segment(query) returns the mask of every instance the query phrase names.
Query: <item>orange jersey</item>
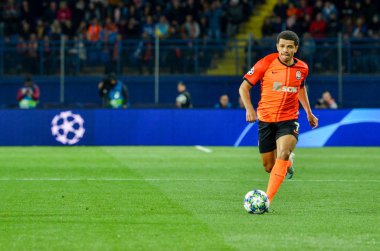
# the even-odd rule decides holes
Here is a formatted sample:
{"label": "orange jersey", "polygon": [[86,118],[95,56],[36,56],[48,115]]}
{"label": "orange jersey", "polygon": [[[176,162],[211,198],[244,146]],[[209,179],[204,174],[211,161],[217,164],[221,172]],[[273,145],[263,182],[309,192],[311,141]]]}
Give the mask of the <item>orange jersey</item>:
{"label": "orange jersey", "polygon": [[249,72],[244,75],[244,79],[254,86],[259,81],[261,81],[261,99],[258,105],[257,111],[259,120],[265,122],[276,122],[297,119],[299,106],[298,99],[298,94],[301,88],[304,88],[304,83],[308,74],[308,65],[301,60],[294,58],[294,64],[290,66],[283,64],[278,57],[278,53],[273,53],[261,59],[253,66]]}

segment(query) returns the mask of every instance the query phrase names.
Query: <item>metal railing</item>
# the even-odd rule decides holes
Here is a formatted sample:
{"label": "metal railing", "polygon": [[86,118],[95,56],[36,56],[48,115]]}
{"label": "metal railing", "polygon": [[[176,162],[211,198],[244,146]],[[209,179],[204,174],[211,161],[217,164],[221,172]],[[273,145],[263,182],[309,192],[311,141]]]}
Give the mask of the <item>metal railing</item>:
{"label": "metal railing", "polygon": [[[33,42],[21,40],[17,41],[0,42],[0,76],[9,76],[29,73],[42,76],[62,74],[66,76],[91,75],[97,75],[109,72],[114,72],[119,75],[173,75],[177,74],[198,75],[218,74],[217,68],[228,65],[230,69],[221,73],[223,75],[242,75],[258,60],[265,55],[275,51],[275,41],[271,39],[254,40],[248,37],[246,40],[172,40],[174,39],[160,41],[152,39],[119,41],[112,44],[101,42],[91,42],[83,40],[67,41],[37,41]],[[380,39],[341,39],[337,38],[323,39],[315,39],[309,38],[301,41],[300,48],[296,56],[309,64],[310,71],[314,74],[338,74],[340,68],[342,73],[353,74],[380,74]]]}

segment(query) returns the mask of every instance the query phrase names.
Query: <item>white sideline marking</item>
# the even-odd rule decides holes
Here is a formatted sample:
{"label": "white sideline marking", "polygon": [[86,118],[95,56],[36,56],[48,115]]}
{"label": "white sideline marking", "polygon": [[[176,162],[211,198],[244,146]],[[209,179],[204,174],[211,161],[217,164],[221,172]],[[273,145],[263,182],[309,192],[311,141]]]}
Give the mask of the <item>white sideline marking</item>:
{"label": "white sideline marking", "polygon": [[213,150],[199,145],[196,145],[195,148],[199,150],[207,153],[211,153],[212,151]]}
{"label": "white sideline marking", "polygon": [[[223,179],[190,179],[182,178],[176,179],[154,178],[0,178],[0,181],[155,181],[166,182],[179,181],[183,181],[198,182],[196,181],[205,182],[248,182],[250,181],[255,182],[267,182],[269,179],[251,179],[245,180]],[[303,180],[295,179],[293,180],[288,180],[285,182],[341,182],[346,183],[344,182],[359,183],[380,183],[380,180],[335,180],[331,179],[327,180]]]}

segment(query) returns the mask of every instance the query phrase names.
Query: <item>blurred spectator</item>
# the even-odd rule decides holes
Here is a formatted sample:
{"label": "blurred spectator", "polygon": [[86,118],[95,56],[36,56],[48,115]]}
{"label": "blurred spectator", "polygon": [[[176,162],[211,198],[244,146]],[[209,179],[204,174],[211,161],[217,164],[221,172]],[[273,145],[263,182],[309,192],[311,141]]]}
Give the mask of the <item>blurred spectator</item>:
{"label": "blurred spectator", "polygon": [[366,36],[367,34],[367,27],[365,23],[365,22],[362,17],[360,17],[356,19],[356,23],[354,27],[353,28],[352,36],[356,38],[362,38]]}
{"label": "blurred spectator", "polygon": [[177,90],[179,94],[176,98],[176,107],[179,108],[192,108],[193,106],[191,101],[191,97],[190,93],[186,90],[186,85],[181,81],[180,81],[177,86]]}
{"label": "blurred spectator", "polygon": [[182,27],[182,38],[185,39],[194,39],[198,38],[200,34],[200,29],[199,24],[196,20],[195,21],[191,15],[187,15],[186,18],[186,20]]}
{"label": "blurred spectator", "polygon": [[338,107],[335,101],[332,97],[329,91],[325,91],[320,99],[318,99],[315,105],[315,108],[324,109],[337,109]]}
{"label": "blurred spectator", "polygon": [[181,24],[184,22],[185,12],[183,8],[181,7],[180,0],[171,0],[169,4],[168,3],[166,11],[167,13],[167,17],[170,23],[171,24],[176,23]]}
{"label": "blurred spectator", "polygon": [[136,19],[132,17],[128,21],[126,32],[126,37],[130,38],[135,39],[139,37],[141,33],[140,28],[140,24]]}
{"label": "blurred spectator", "polygon": [[[364,18],[367,23],[371,21],[372,17],[379,13],[380,12],[378,8],[377,10],[375,3],[374,4],[373,0],[364,0],[363,6],[363,10]],[[376,1],[379,2],[378,0]]]}
{"label": "blurred spectator", "polygon": [[61,39],[62,31],[60,23],[56,20],[54,20],[54,21],[50,28],[50,32],[49,34],[51,38],[51,40],[55,41],[59,41]]}
{"label": "blurred spectator", "polygon": [[311,24],[309,30],[310,33],[313,38],[323,38],[326,36],[326,32],[327,24],[325,20],[323,20],[322,15],[322,13],[318,12],[315,19]]}
{"label": "blurred spectator", "polygon": [[47,30],[45,25],[42,19],[38,19],[37,21],[36,32],[38,40],[43,40],[44,36],[47,35]]}
{"label": "blurred spectator", "polygon": [[5,35],[10,35],[19,33],[18,28],[18,21],[20,17],[20,7],[16,1],[14,0],[7,0],[3,5],[3,12],[2,12],[4,23],[4,31]]}
{"label": "blurred spectator", "polygon": [[308,1],[306,0],[300,0],[299,6],[300,4],[299,10],[299,14],[300,16],[305,15],[309,15],[310,17],[314,15],[313,14],[314,10],[312,6],[308,5]]}
{"label": "blurred spectator", "polygon": [[299,24],[300,34],[298,35],[304,35],[302,34],[307,33],[309,32],[309,28],[312,20],[311,18],[312,14],[306,14],[300,19]]}
{"label": "blurred spectator", "polygon": [[24,38],[25,40],[29,39],[31,32],[31,28],[29,23],[25,20],[24,19],[21,23],[21,25],[20,36]]}
{"label": "blurred spectator", "polygon": [[155,25],[155,36],[159,37],[161,39],[166,39],[169,35],[169,25],[167,21],[166,16],[161,16],[159,21],[160,22]]}
{"label": "blurred spectator", "polygon": [[370,23],[368,25],[368,33],[371,38],[380,38],[380,23],[379,14],[377,14],[373,16]]}
{"label": "blurred spectator", "polygon": [[208,36],[211,38],[218,39],[216,40],[220,39],[221,35],[221,19],[224,13],[221,7],[221,4],[219,0],[218,0],[211,2],[211,9],[207,12],[205,14],[209,27],[208,32]]}
{"label": "blurred spectator", "polygon": [[219,109],[228,109],[232,108],[232,104],[229,102],[229,98],[227,94],[224,94],[220,96],[219,101],[219,102],[215,104],[214,108]]}
{"label": "blurred spectator", "polygon": [[99,94],[103,101],[103,107],[110,108],[127,108],[128,99],[129,97],[127,88],[125,84],[119,80],[116,79],[116,75],[113,73],[111,73],[102,81],[98,84]]}
{"label": "blurred spectator", "polygon": [[100,35],[102,31],[102,28],[99,23],[97,18],[93,18],[91,22],[91,24],[88,28],[87,35],[87,39],[92,42],[96,42],[100,40]]}
{"label": "blurred spectator", "polygon": [[198,21],[200,20],[199,13],[199,7],[198,5],[199,1],[190,0],[186,0],[186,2],[184,6],[184,10],[185,16],[189,15],[193,17],[194,20]]}
{"label": "blurred spectator", "polygon": [[329,17],[329,20],[328,25],[326,30],[328,38],[329,37],[333,37],[337,36],[337,35],[340,31],[341,30],[341,26],[339,20],[337,18],[337,14],[335,13],[331,13]]}
{"label": "blurred spectator", "polygon": [[227,29],[227,34],[230,38],[231,37],[237,34],[239,26],[243,20],[244,18],[244,12],[242,3],[238,0],[229,0],[229,2],[226,11],[228,20]]}
{"label": "blurred spectator", "polygon": [[348,38],[352,36],[354,26],[353,25],[353,19],[349,18],[345,18],[343,22],[342,33],[345,38]]}
{"label": "blurred spectator", "polygon": [[175,23],[170,26],[170,34],[171,34],[169,38],[170,43],[170,47],[168,53],[168,61],[169,62],[170,73],[180,73],[183,71],[184,65],[183,55],[183,51],[181,47],[181,43],[179,41],[180,37],[181,39],[181,34],[178,25]]}
{"label": "blurred spectator", "polygon": [[153,38],[155,33],[155,26],[153,22],[153,19],[151,15],[147,15],[145,21],[143,24],[142,29],[142,33],[146,35],[150,38]]}
{"label": "blurred spectator", "polygon": [[21,2],[21,15],[22,19],[26,20],[29,24],[31,24],[33,23],[35,18],[34,13],[32,13],[30,9],[29,2],[26,0],[25,0]]}
{"label": "blurred spectator", "polygon": [[24,86],[20,88],[19,89],[17,95],[17,100],[19,103],[19,107],[22,109],[33,109],[37,107],[39,101],[40,95],[40,91],[38,86],[33,82],[31,77],[27,76],[26,78],[25,76]]}
{"label": "blurred spectator", "polygon": [[146,69],[147,70],[149,74],[153,74],[153,59],[154,54],[153,47],[153,42],[149,35],[147,33],[143,33],[143,37],[137,44],[137,46],[130,58],[130,60],[133,66],[138,68],[140,74],[144,74],[144,70]]}
{"label": "blurred spectator", "polygon": [[323,1],[321,0],[316,0],[314,5],[313,7],[314,11],[313,9],[314,19],[318,13],[322,13],[323,9]]}
{"label": "blurred spectator", "polygon": [[287,18],[288,17],[294,16],[297,17],[300,15],[300,10],[293,4],[295,3],[290,2],[288,5],[288,7],[286,11]]}
{"label": "blurred spectator", "polygon": [[354,10],[350,0],[344,0],[343,5],[340,9],[341,17],[343,19],[348,18],[352,18],[354,14]]}
{"label": "blurred spectator", "polygon": [[70,21],[71,19],[71,11],[69,7],[67,5],[66,1],[61,1],[59,5],[59,9],[57,13],[57,20],[61,22]]}
{"label": "blurred spectator", "polygon": [[57,3],[55,1],[51,1],[47,10],[45,10],[44,15],[44,19],[46,23],[52,24],[55,19],[56,19],[57,15]]}
{"label": "blurred spectator", "polygon": [[34,34],[31,34],[28,42],[27,43],[27,47],[26,60],[27,68],[30,72],[34,74],[37,73],[38,68],[38,42],[36,34],[32,33]]}
{"label": "blurred spectator", "polygon": [[103,41],[109,44],[114,44],[116,41],[118,32],[117,27],[112,21],[113,20],[109,17],[107,18],[106,18],[103,30],[101,32],[101,36],[103,39]]}
{"label": "blurred spectator", "polygon": [[294,15],[289,16],[286,21],[286,29],[288,30],[292,30],[292,31],[297,33],[299,34],[301,33],[299,27],[299,23],[297,21],[296,15],[292,14]]}
{"label": "blurred spectator", "polygon": [[85,21],[84,17],[85,17],[86,4],[84,0],[78,0],[77,2],[76,0],[74,7],[73,5],[72,14],[72,18],[71,18],[74,28],[77,28],[81,22]]}
{"label": "blurred spectator", "polygon": [[332,14],[333,15],[337,15],[337,10],[334,4],[329,1],[326,1],[324,4],[324,6],[322,10],[322,13],[323,19],[329,21]]}
{"label": "blurred spectator", "polygon": [[281,18],[281,21],[285,21],[287,16],[287,8],[288,8],[287,4],[284,3],[284,0],[278,0],[277,4],[274,7],[273,11],[275,15]]}
{"label": "blurred spectator", "polygon": [[362,3],[359,1],[355,1],[353,7],[354,14],[356,17],[360,17],[364,15],[364,11]]}
{"label": "blurred spectator", "polygon": [[44,39],[42,44],[43,60],[43,64],[45,71],[45,73],[49,74],[52,73],[52,70],[54,66],[52,64],[52,53],[51,42],[49,38],[49,36],[44,36]]}
{"label": "blurred spectator", "polygon": [[269,37],[273,34],[275,33],[273,26],[273,22],[272,21],[273,17],[271,16],[264,18],[264,23],[261,29],[262,33],[264,37]]}

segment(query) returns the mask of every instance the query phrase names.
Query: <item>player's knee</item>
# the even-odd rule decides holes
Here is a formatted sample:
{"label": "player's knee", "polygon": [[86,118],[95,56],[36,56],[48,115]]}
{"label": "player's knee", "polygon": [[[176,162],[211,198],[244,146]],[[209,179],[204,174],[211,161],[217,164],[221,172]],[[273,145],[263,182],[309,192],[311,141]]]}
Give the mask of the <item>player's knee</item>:
{"label": "player's knee", "polygon": [[278,150],[277,157],[279,159],[284,160],[288,160],[290,156],[291,152],[290,150],[280,150],[279,152]]}
{"label": "player's knee", "polygon": [[271,161],[264,161],[263,164],[263,166],[266,172],[270,173],[274,165],[275,164]]}

